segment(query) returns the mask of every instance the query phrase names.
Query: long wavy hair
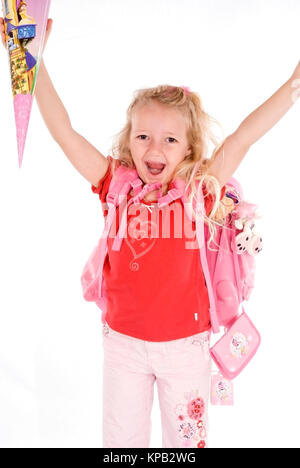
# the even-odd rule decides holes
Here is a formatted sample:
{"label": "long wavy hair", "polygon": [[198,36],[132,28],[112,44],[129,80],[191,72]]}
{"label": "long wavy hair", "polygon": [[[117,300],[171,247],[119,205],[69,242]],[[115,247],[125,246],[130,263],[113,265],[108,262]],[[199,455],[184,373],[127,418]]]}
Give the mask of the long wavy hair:
{"label": "long wavy hair", "polygon": [[[149,104],[154,101],[179,110],[185,118],[188,142],[192,152],[177,166],[173,174],[173,180],[177,177],[183,178],[186,183],[186,193],[188,202],[192,203],[193,198],[197,201],[197,192],[204,185],[206,190],[204,197],[211,195],[213,199],[213,206],[208,216],[204,213],[204,222],[208,225],[210,234],[209,245],[216,232],[216,225],[223,225],[227,215],[233,208],[233,203],[231,199],[225,196],[220,201],[221,189],[218,179],[207,173],[217,151],[223,145],[224,137],[219,141],[212,128],[215,123],[223,130],[219,122],[204,110],[201,99],[198,94],[182,87],[163,85],[152,88],[140,89],[134,92],[134,97],[127,110],[127,120],[125,125],[118,134],[114,136],[111,152],[113,157],[112,172],[114,174],[117,162],[129,168],[136,168],[130,151],[129,144],[132,125],[132,113],[137,106]],[[211,157],[208,159],[208,148],[211,141],[215,146]],[[193,215],[197,216],[193,208]]]}

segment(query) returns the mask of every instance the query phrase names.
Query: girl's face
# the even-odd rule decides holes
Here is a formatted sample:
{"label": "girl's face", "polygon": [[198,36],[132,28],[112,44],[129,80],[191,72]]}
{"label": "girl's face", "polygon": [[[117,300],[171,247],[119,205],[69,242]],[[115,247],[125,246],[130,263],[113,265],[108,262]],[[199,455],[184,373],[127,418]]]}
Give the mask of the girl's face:
{"label": "girl's face", "polygon": [[176,109],[170,108],[160,103],[152,102],[151,103],[134,109],[132,117],[132,126],[129,145],[136,169],[141,179],[146,183],[151,183],[162,182],[164,191],[171,178],[176,167],[190,152],[186,132],[186,127],[184,116]]}

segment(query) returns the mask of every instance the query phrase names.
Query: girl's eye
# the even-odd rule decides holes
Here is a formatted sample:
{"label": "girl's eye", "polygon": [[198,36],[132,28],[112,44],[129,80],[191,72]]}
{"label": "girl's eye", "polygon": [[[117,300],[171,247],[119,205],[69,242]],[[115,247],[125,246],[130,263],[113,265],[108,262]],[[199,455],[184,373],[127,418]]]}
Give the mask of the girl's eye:
{"label": "girl's eye", "polygon": [[[170,142],[172,143],[176,141],[174,138],[170,137],[168,137],[169,141],[170,139],[174,141]],[[148,137],[145,135],[140,135],[136,138],[144,137]],[[144,140],[144,138],[141,139]]]}

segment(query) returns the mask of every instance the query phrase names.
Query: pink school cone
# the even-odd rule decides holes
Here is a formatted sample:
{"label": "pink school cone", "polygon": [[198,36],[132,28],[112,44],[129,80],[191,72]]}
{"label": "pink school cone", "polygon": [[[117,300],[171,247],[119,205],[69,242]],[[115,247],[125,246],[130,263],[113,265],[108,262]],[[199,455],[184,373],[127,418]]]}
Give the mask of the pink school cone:
{"label": "pink school cone", "polygon": [[45,35],[50,4],[51,0],[2,0],[2,7],[5,27],[6,39],[9,61],[15,118],[17,142],[19,167],[21,167],[31,112],[34,93],[38,76],[38,72],[43,50]]}

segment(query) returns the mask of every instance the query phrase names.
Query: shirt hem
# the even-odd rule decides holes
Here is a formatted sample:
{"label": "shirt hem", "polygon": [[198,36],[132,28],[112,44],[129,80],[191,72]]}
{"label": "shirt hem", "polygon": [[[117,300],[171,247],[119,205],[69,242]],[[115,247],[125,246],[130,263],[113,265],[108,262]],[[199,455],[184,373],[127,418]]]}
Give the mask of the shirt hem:
{"label": "shirt hem", "polygon": [[186,334],[174,337],[170,337],[162,339],[151,339],[140,336],[141,335],[138,336],[129,332],[124,333],[124,331],[118,330],[112,326],[110,324],[107,319],[106,321],[107,323],[110,328],[118,333],[134,338],[144,341],[153,342],[159,342],[172,341],[190,337],[191,336],[208,331],[210,331],[212,327],[210,323],[207,327],[200,328],[198,331],[193,332],[189,332]]}

